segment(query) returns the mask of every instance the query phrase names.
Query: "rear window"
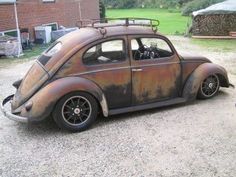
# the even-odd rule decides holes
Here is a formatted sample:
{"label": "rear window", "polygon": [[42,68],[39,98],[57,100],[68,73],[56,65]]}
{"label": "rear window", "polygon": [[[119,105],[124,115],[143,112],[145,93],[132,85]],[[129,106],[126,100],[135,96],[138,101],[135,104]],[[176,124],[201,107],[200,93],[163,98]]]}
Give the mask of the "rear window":
{"label": "rear window", "polygon": [[51,57],[58,52],[59,52],[62,47],[62,44],[60,43],[56,43],[55,45],[48,49],[45,53],[46,55]]}
{"label": "rear window", "polygon": [[62,47],[62,45],[59,41],[59,43],[53,44],[38,58],[38,61],[44,66],[47,64],[51,57],[60,51]]}

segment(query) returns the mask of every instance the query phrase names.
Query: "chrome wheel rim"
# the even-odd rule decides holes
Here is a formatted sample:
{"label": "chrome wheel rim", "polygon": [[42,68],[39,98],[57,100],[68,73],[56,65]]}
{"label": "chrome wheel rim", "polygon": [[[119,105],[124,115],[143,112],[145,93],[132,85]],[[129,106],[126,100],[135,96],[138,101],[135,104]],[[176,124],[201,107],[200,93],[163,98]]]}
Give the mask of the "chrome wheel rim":
{"label": "chrome wheel rim", "polygon": [[213,97],[211,96],[215,95],[219,88],[219,80],[217,76],[216,75],[212,75],[210,76],[203,81],[201,85],[201,91],[204,96],[210,98],[208,97]]}
{"label": "chrome wheel rim", "polygon": [[69,125],[76,126],[80,125],[84,123],[89,119],[91,115],[92,109],[90,102],[84,97],[80,96],[75,96],[66,100],[62,107],[62,116],[65,122],[69,124]]}

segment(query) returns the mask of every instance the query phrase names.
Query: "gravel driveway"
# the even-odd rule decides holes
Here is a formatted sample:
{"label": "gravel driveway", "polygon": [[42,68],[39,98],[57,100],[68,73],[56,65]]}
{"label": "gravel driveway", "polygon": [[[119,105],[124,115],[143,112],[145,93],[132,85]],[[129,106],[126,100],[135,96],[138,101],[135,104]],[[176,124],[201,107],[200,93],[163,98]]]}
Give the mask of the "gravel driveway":
{"label": "gravel driveway", "polygon": [[[121,177],[126,176],[179,177],[193,177],[197,176],[206,177],[236,177],[236,107],[235,109],[236,97],[235,90],[231,89],[221,89],[219,95],[211,100],[201,101],[196,101],[191,104],[174,106],[146,111],[126,114],[105,118],[101,117],[90,130],[80,133],[69,133],[58,129],[55,125],[52,120],[45,121],[39,124],[34,124],[28,125],[14,122],[5,118],[0,112],[0,176],[6,177],[30,176],[34,177],[39,176],[49,177],[58,176],[104,176],[108,177],[119,176]],[[219,50],[213,51],[200,48],[189,43],[189,40],[181,37],[171,37],[177,48],[183,51],[189,51],[194,50],[208,57],[213,61],[222,65],[230,72],[230,79],[232,83],[236,85],[236,76],[234,75],[236,68],[236,52],[225,52],[223,53]],[[15,91],[11,85],[12,82],[23,76],[32,63],[32,61],[3,68],[0,67],[0,99]]]}

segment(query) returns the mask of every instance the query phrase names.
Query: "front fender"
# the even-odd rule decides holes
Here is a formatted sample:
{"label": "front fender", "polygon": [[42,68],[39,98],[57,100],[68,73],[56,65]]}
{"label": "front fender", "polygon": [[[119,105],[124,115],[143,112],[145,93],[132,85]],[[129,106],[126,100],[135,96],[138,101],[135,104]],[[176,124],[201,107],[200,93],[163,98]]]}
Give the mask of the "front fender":
{"label": "front fender", "polygon": [[220,82],[220,85],[224,87],[228,87],[230,86],[226,70],[222,67],[216,64],[212,63],[205,63],[201,65],[196,69],[194,71],[189,77],[186,82],[183,91],[183,95],[182,95],[185,99],[190,101],[196,99],[197,94],[201,84],[204,79],[213,74],[217,74],[219,78]]}
{"label": "front fender", "polygon": [[97,99],[101,106],[104,116],[108,117],[108,108],[107,104],[106,99],[102,91],[96,84],[91,81],[90,80],[78,77],[65,77],[67,78],[62,78],[54,81],[50,83],[37,92],[26,104],[28,103],[32,103],[32,107],[29,112],[25,110],[27,109],[22,109],[21,114],[21,116],[28,117],[33,121],[41,120],[49,116],[53,110],[54,107],[60,98],[69,93],[76,91],[82,91],[87,92],[94,96]]}

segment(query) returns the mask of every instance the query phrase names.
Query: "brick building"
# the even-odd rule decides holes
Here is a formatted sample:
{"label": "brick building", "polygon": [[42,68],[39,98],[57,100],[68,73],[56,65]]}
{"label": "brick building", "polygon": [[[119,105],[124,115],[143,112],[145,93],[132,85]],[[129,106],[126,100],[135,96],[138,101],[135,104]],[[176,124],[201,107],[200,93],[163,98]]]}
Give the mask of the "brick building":
{"label": "brick building", "polygon": [[[34,30],[33,30],[35,26],[46,25],[52,25],[54,29],[60,26],[71,27],[75,27],[78,20],[83,19],[99,19],[99,0],[17,0],[17,7],[19,23],[19,28],[28,28],[32,39],[34,36]],[[0,35],[7,34],[12,34],[16,32],[16,25],[15,20],[13,0],[0,0]]]}

